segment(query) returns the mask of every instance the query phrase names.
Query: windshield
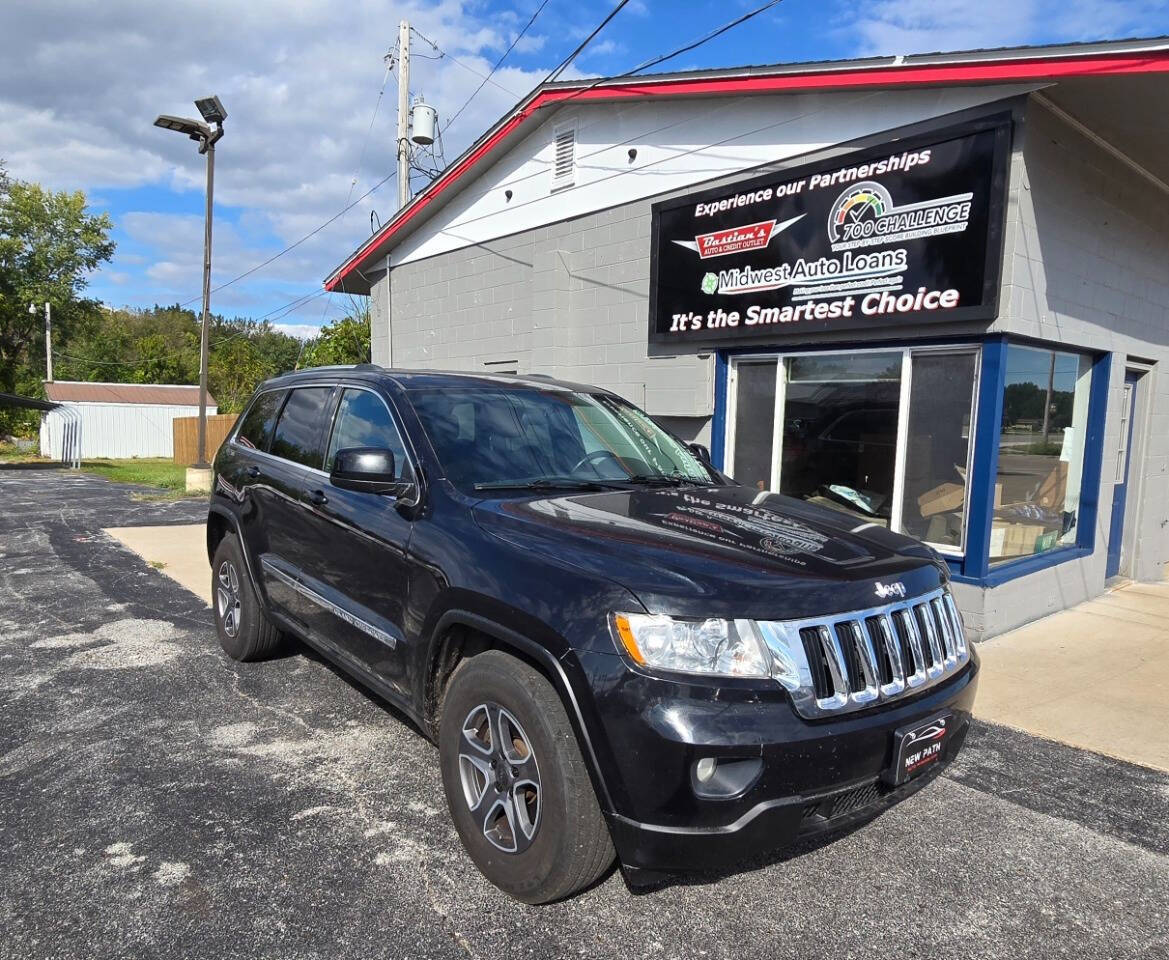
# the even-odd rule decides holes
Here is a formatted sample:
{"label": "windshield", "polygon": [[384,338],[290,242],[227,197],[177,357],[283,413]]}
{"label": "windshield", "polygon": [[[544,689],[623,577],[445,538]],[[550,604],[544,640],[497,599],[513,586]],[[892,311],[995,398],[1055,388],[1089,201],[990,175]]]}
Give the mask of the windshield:
{"label": "windshield", "polygon": [[644,412],[611,395],[579,393],[560,389],[507,388],[502,387],[413,390],[409,396],[440,460],[446,477],[464,492],[511,487],[592,487],[638,483],[712,483],[711,474],[684,445],[656,425]]}

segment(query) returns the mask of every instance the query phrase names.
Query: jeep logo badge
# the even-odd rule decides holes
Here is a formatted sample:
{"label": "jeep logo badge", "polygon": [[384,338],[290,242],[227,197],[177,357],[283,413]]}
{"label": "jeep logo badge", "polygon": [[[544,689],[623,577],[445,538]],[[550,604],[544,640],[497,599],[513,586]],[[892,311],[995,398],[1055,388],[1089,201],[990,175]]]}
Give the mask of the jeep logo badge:
{"label": "jeep logo badge", "polygon": [[906,590],[905,586],[901,581],[885,584],[877,581],[874,588],[877,596],[882,599],[887,599],[894,596],[902,598],[906,597]]}

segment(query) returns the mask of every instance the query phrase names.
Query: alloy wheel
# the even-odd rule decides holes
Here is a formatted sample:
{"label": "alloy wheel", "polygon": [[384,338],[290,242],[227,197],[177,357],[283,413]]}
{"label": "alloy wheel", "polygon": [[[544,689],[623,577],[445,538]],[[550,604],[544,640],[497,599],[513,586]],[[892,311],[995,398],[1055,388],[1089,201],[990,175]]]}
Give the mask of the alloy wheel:
{"label": "alloy wheel", "polygon": [[542,796],[538,764],[530,740],[516,718],[504,708],[492,701],[474,707],[463,720],[458,759],[460,778],[465,800],[477,826],[488,841],[502,852],[520,854],[532,844],[539,824]]}
{"label": "alloy wheel", "polygon": [[233,638],[237,635],[240,625],[240,581],[234,564],[229,560],[224,560],[220,565],[217,575],[216,607],[226,635]]}

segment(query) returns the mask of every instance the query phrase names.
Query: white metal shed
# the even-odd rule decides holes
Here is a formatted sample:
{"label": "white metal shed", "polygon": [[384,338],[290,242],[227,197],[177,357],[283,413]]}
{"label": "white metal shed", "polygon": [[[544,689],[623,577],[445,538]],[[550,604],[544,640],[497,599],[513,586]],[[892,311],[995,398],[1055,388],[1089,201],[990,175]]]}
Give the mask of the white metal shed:
{"label": "white metal shed", "polygon": [[[173,457],[173,420],[177,417],[198,416],[199,388],[191,385],[102,383],[65,381],[52,381],[45,384],[46,398],[76,412],[81,422],[81,458],[118,458]],[[61,459],[63,436],[60,417],[46,416],[42,421],[40,436],[41,455]],[[218,412],[215,400],[208,394],[207,415]]]}

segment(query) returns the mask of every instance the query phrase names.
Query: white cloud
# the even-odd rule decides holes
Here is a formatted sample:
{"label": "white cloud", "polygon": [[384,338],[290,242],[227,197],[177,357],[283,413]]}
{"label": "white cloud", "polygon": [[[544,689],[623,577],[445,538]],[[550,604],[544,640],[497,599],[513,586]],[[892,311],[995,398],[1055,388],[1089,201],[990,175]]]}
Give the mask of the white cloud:
{"label": "white cloud", "polygon": [[[460,107],[482,79],[530,13],[530,5],[494,13],[475,0],[407,0],[395,4],[390,16],[381,0],[286,2],[282,0],[173,0],[167,3],[113,0],[97,4],[44,0],[6,8],[0,39],[0,110],[5,130],[0,152],[11,175],[63,189],[107,192],[121,188],[168,188],[184,195],[181,210],[197,209],[205,178],[203,159],[189,140],[152,126],[158,112],[191,115],[195,97],[217,92],[229,113],[216,161],[215,280],[222,282],[304,235],[342,208],[356,174],[352,195],[358,197],[393,169],[396,82],[388,80],[368,143],[366,137],[384,71],[383,55],[396,43],[398,19],[405,18],[450,55],[437,60],[414,59],[411,87],[440,109],[440,122]],[[94,278],[94,292],[165,303],[199,294],[201,283],[202,216],[159,212],[149,196],[138,211],[117,216],[122,248],[109,271],[135,275],[143,289],[114,276]],[[390,182],[336,223],[258,274],[216,296],[215,308],[227,312],[274,304],[275,287],[296,296],[312,288],[367,235],[371,208],[385,221],[394,207],[396,191]],[[455,156],[515,101],[515,97],[488,83],[444,138],[448,159]],[[530,90],[547,70],[524,70],[508,65],[493,79],[517,95]],[[527,51],[541,48],[544,34],[534,31],[522,41]],[[433,56],[435,52],[416,39],[413,52]]]}
{"label": "white cloud", "polygon": [[1149,14],[1165,7],[1159,0],[986,0],[976,3],[965,0],[882,0],[849,4],[842,37],[858,39],[860,55],[888,55],[989,48],[1028,44],[1037,36],[1045,36],[1045,42],[1072,42],[1141,34]]}
{"label": "white cloud", "polygon": [[272,325],[276,330],[286,334],[303,340],[315,337],[320,333],[320,327],[312,324],[297,324],[277,323]]}

